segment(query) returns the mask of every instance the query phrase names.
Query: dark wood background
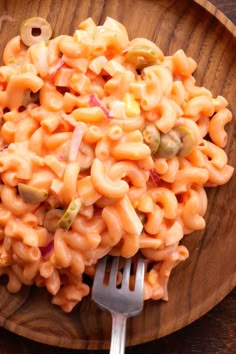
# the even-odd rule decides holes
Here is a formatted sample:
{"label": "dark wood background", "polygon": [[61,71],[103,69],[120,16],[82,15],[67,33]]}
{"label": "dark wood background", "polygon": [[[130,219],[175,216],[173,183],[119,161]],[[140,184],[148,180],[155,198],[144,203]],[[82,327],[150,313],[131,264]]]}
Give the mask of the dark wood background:
{"label": "dark wood background", "polygon": [[[234,290],[217,306],[204,316],[190,325],[166,337],[141,345],[126,349],[126,353],[131,354],[151,353],[170,354],[188,354],[192,353],[199,354],[236,354],[236,290]],[[11,333],[1,328],[0,331],[0,354],[74,354],[76,350],[65,349],[49,346],[31,341]],[[236,23],[236,0],[210,0],[216,6],[230,18],[232,22]],[[80,353],[97,354],[107,354],[109,351],[82,351],[81,349]]]}

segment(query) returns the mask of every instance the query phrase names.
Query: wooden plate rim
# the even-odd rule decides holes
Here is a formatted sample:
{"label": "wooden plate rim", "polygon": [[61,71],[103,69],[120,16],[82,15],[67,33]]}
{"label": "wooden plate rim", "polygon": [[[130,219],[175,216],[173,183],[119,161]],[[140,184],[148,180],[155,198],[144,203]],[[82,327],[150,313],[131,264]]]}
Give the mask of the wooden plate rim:
{"label": "wooden plate rim", "polygon": [[[59,347],[74,349],[94,349],[100,350],[109,348],[110,344],[108,340],[101,342],[101,340],[87,340],[78,338],[78,339],[58,338],[51,334],[38,333],[31,329],[27,328],[22,325],[17,324],[13,321],[5,317],[0,314],[0,326],[18,335],[41,343]],[[208,298],[210,305],[207,309],[201,311],[201,305],[199,304],[196,308],[199,312],[196,311],[197,315],[194,316],[184,324],[180,321],[180,326],[176,325],[175,330],[176,331],[188,325],[198,319],[209,311],[227,296],[227,295],[236,285],[236,273],[234,275],[225,281],[219,289],[220,294],[216,299],[212,293]],[[220,10],[208,0],[192,0],[213,16],[236,38],[236,25]],[[145,343],[156,339],[157,335],[148,333],[141,338],[134,335],[131,340],[131,343],[127,346],[131,346]],[[170,329],[165,332],[165,336],[173,332]],[[160,337],[164,335],[161,334]]]}
{"label": "wooden plate rim", "polygon": [[233,36],[236,37],[236,26],[224,13],[208,0],[192,0],[199,5],[207,11],[217,19],[224,27],[226,27]]}
{"label": "wooden plate rim", "polygon": [[[54,335],[38,333],[33,330],[17,324],[11,320],[0,316],[0,325],[11,332],[31,340],[45,344],[63,348],[74,349],[101,350],[109,349],[111,343],[107,340],[103,341],[101,346],[101,341],[92,339],[90,341],[82,339],[74,339],[62,338],[60,337],[59,341]],[[219,289],[220,296],[216,300],[213,294],[207,299],[212,298],[211,303],[212,301],[212,306],[204,311],[200,311],[200,316],[199,314],[195,317],[194,317],[184,325],[180,325],[175,327],[175,332],[186,326],[190,324],[204,315],[220,302],[221,302],[228,293],[235,288],[236,284],[236,279],[229,279],[227,282],[227,286],[225,289],[225,283],[221,285],[224,289]],[[138,336],[133,336],[131,343],[127,347],[146,343],[151,341],[157,339],[155,335],[150,334],[146,334],[141,338]],[[170,330],[166,330],[164,336],[171,334],[173,332]],[[200,304],[194,309],[198,309],[202,306]],[[159,338],[163,337],[161,334]]]}

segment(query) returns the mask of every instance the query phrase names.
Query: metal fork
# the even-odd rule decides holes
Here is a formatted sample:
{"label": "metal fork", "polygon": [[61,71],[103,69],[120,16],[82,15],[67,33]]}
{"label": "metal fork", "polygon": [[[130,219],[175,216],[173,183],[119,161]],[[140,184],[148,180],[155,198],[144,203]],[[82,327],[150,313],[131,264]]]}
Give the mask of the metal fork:
{"label": "metal fork", "polygon": [[142,311],[143,305],[144,266],[144,259],[142,255],[139,255],[137,261],[135,272],[135,280],[134,289],[130,289],[131,258],[123,259],[124,263],[123,273],[121,285],[117,288],[117,276],[119,265],[120,257],[112,257],[112,260],[108,284],[104,284],[104,278],[107,264],[108,256],[101,259],[98,263],[94,280],[92,292],[92,298],[101,308],[109,311],[112,316],[112,334],[110,350],[110,354],[120,354],[124,353],[125,345],[126,324],[127,318],[137,315]]}

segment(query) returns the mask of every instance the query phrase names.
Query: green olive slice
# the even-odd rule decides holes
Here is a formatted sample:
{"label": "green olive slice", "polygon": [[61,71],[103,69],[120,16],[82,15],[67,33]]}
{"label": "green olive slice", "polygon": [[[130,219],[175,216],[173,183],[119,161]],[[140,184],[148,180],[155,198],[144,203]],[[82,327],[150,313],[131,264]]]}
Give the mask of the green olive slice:
{"label": "green olive slice", "polygon": [[52,35],[52,31],[51,26],[44,18],[38,17],[32,17],[28,19],[24,21],[23,21],[20,27],[20,36],[22,41],[26,46],[30,46],[37,43],[42,41],[46,41],[50,39]]}
{"label": "green olive slice", "polygon": [[170,158],[177,155],[178,152],[181,146],[181,140],[179,136],[174,130],[170,130],[169,132],[165,134],[161,134],[160,141],[160,143],[156,156],[166,158]]}
{"label": "green olive slice", "polygon": [[82,203],[80,199],[79,198],[75,198],[77,199],[72,200],[68,207],[58,222],[58,226],[63,229],[68,230],[73,222],[79,211],[81,207]]}
{"label": "green olive slice", "polygon": [[188,127],[184,125],[177,126],[174,130],[179,136],[182,142],[179,150],[178,155],[182,157],[185,157],[189,155],[193,149],[195,145],[196,141],[193,131]]}
{"label": "green olive slice", "polygon": [[144,128],[142,132],[143,137],[145,144],[147,144],[149,147],[151,151],[151,153],[155,155],[159,147],[160,141],[160,133],[158,129],[155,125],[156,124],[147,124]]}
{"label": "green olive slice", "polygon": [[63,216],[64,212],[62,209],[51,209],[46,213],[44,218],[43,221],[43,225],[47,230],[47,231],[51,233],[55,233],[55,232],[58,227],[58,222],[61,218]]}
{"label": "green olive slice", "polygon": [[152,48],[145,45],[141,46],[142,45],[132,45],[128,50],[125,56],[125,60],[126,62],[134,65],[137,69],[141,69],[147,66],[151,65],[155,63],[157,59],[157,56],[155,52]]}
{"label": "green olive slice", "polygon": [[48,193],[45,191],[29,185],[21,183],[19,183],[18,186],[18,190],[21,197],[25,202],[30,203],[40,203],[46,200],[48,196]]}

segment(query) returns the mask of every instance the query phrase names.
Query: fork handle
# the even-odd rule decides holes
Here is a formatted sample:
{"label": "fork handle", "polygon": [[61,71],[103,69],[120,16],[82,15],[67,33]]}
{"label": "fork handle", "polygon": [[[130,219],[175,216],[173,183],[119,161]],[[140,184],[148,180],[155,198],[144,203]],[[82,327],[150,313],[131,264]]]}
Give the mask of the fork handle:
{"label": "fork handle", "polygon": [[125,344],[126,326],[127,316],[123,314],[114,312],[112,312],[112,336],[111,341],[110,354],[123,354],[125,349]]}

